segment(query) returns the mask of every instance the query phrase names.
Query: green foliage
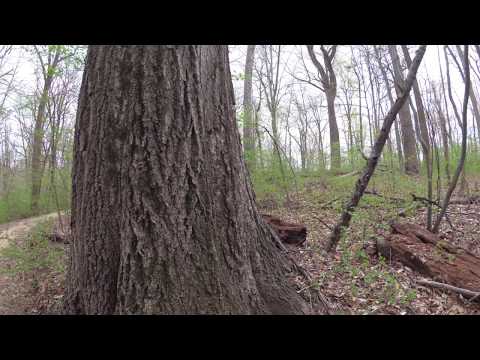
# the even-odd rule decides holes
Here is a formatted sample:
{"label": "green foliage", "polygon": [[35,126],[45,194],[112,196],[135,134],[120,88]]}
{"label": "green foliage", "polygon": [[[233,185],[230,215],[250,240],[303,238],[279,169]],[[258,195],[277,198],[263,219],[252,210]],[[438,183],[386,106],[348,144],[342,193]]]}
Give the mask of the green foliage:
{"label": "green foliage", "polygon": [[[9,179],[8,184],[8,188],[0,198],[0,223],[4,223],[18,219],[27,218],[37,214],[31,213],[31,185],[29,179],[28,173],[24,172],[17,174]],[[61,169],[56,171],[55,184],[51,183],[50,174],[46,173],[43,178],[42,183],[42,190],[40,196],[39,208],[40,214],[50,213],[57,210],[57,199],[59,210],[65,210],[70,208],[71,190],[70,169]]]}
{"label": "green foliage", "polygon": [[64,250],[60,247],[52,243],[48,238],[53,224],[53,220],[48,220],[36,225],[27,236],[24,243],[19,244],[15,241],[1,251],[0,255],[8,259],[13,260],[14,266],[1,270],[10,274],[34,274],[46,269],[62,273],[65,271],[64,264]]}

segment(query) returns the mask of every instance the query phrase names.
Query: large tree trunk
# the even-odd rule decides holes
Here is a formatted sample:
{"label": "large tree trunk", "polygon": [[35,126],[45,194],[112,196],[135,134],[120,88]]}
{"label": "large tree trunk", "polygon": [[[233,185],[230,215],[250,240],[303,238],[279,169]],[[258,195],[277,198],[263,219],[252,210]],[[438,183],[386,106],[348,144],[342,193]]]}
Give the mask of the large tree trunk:
{"label": "large tree trunk", "polygon": [[254,196],[243,161],[240,140],[234,115],[234,100],[226,46],[91,46],[88,52],[77,115],[73,174],[71,262],[69,266],[67,293],[64,308],[67,313],[106,314],[300,314],[308,311],[303,300],[290,285],[286,274],[291,269],[275,244],[278,240],[257,211]]}
{"label": "large tree trunk", "polygon": [[[405,104],[400,110],[399,116],[402,133],[402,140],[405,159],[405,172],[408,174],[419,174],[419,167],[415,143],[415,133],[413,127],[409,106],[409,102],[408,98]],[[395,89],[398,97],[402,93],[405,86],[399,60],[398,54],[395,45],[389,45],[388,47],[393,66],[395,77]]]}
{"label": "large tree trunk", "polygon": [[252,89],[252,83],[254,59],[255,45],[248,45],[246,58],[245,69],[244,91],[243,102],[244,119],[243,132],[243,139],[245,159],[248,167],[250,170],[255,164],[255,139],[254,135],[255,129],[253,121]]}

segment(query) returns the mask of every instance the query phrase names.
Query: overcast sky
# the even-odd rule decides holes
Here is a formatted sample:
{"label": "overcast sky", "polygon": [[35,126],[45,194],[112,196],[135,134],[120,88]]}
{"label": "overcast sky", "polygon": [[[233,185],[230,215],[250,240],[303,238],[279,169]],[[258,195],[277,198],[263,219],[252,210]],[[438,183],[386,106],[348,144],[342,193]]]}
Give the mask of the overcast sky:
{"label": "overcast sky", "polygon": [[[439,83],[441,78],[437,52],[440,51],[440,59],[445,77],[445,65],[442,46],[436,45],[429,45],[417,75],[420,86],[424,87],[424,82],[428,75],[434,81]],[[246,45],[232,45],[230,48],[230,60],[234,86],[237,102],[237,106],[242,104],[243,88],[243,81],[240,79],[234,79],[236,75],[243,74],[244,68],[246,49]],[[32,61],[25,52],[15,51],[10,60],[11,64],[18,64],[17,80],[21,81],[23,90],[33,90],[35,85],[34,68]],[[286,64],[286,70],[283,74],[284,78],[284,84],[293,81],[288,72],[295,71],[296,67],[299,63],[297,53],[301,48],[305,55],[305,60],[308,66],[312,66],[306,53],[305,46],[285,45],[285,53],[283,60]],[[450,70],[454,95],[459,107],[463,98],[464,84],[455,65],[451,63]],[[339,45],[337,51],[336,62],[348,61],[350,57],[351,51],[349,46]],[[324,96],[319,90],[306,84],[305,88],[311,96]],[[343,122],[339,121],[340,135],[343,139],[342,123]],[[414,55],[414,50],[418,46],[410,46],[412,59]],[[472,73],[471,77],[475,84],[476,79]],[[470,48],[471,56],[475,49]],[[268,125],[268,117],[264,121]],[[400,48],[398,53],[402,54]],[[328,139],[326,139],[326,146],[328,143]],[[337,91],[337,98],[340,94]],[[338,77],[336,81],[341,81]],[[354,104],[358,101],[354,99]],[[469,121],[472,121],[471,115]],[[476,58],[476,54],[472,58]]]}

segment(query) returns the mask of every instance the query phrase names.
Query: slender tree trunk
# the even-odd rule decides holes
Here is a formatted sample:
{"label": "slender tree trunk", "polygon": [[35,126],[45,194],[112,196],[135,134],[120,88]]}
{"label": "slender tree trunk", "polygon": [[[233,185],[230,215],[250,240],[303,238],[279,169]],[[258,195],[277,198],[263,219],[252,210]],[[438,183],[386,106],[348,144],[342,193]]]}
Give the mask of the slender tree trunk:
{"label": "slender tree trunk", "polygon": [[[407,100],[399,113],[400,122],[402,131],[402,140],[405,159],[405,172],[411,175],[419,173],[419,166],[415,148],[415,134],[413,129],[409,106],[407,98]],[[405,87],[401,70],[398,54],[395,45],[389,45],[388,47],[395,75],[395,89],[399,97]]]}
{"label": "slender tree trunk", "polygon": [[303,300],[291,286],[286,275],[290,267],[276,246],[277,240],[256,209],[254,196],[243,160],[240,140],[233,110],[234,98],[226,46],[91,46],[88,51],[86,68],[82,84],[75,131],[75,155],[73,175],[71,261],[67,278],[67,289],[64,308],[67,313],[110,314],[295,314],[308,312]]}
{"label": "slender tree trunk", "polygon": [[339,132],[336,118],[335,109],[335,105],[336,89],[328,89],[326,93],[327,100],[327,104],[329,127],[330,136],[331,158],[331,169],[336,170],[340,169],[341,165],[341,158],[340,143]]}
{"label": "slender tree trunk", "polygon": [[337,89],[335,72],[334,73],[332,64],[336,49],[336,45],[333,46],[330,53],[322,47],[322,51],[325,67],[322,66],[315,55],[312,45],[307,45],[307,47],[310,58],[317,69],[321,74],[323,90],[326,96],[330,136],[330,144],[331,154],[330,168],[335,171],[341,168],[341,153],[339,133],[335,111],[335,101]]}
{"label": "slender tree trunk", "polygon": [[445,117],[440,107],[438,110],[438,114],[442,139],[443,148],[444,152],[445,164],[445,170],[448,182],[450,182],[451,178],[450,169],[449,146]]}
{"label": "slender tree trunk", "polygon": [[[378,65],[381,71],[382,77],[384,81],[387,90],[387,94],[390,102],[390,106],[393,106],[394,101],[391,89],[389,83],[386,71],[381,61],[379,52],[377,47],[374,44],[374,49]],[[404,162],[403,154],[402,149],[401,137],[399,131],[397,122],[394,122],[394,126],[395,138],[397,146],[397,151],[399,159],[400,166],[403,166]]]}
{"label": "slender tree trunk", "polygon": [[[470,82],[470,89],[469,94],[471,102],[473,112],[476,123],[478,129],[480,129],[480,112],[475,94],[471,81]],[[459,55],[462,60],[465,58],[460,46],[456,44],[456,48]],[[463,80],[465,81],[465,74],[463,70],[462,72],[462,67],[457,63],[458,68]],[[452,56],[456,63],[456,59],[453,55],[452,51]],[[464,64],[462,64],[464,68],[465,68]]]}
{"label": "slender tree trunk", "polygon": [[435,224],[433,228],[433,233],[438,233],[441,222],[447,210],[450,200],[451,196],[454,191],[463,168],[466,156],[467,150],[467,119],[468,101],[471,89],[470,74],[468,54],[468,46],[465,46],[464,57],[463,62],[465,74],[464,81],[465,79],[465,90],[463,103],[462,120],[462,141],[461,156],[455,173],[450,184],[444,199],[442,203],[440,213],[437,218]]}
{"label": "slender tree trunk", "polygon": [[[415,80],[413,85],[413,89],[418,119],[420,134],[420,136],[425,157],[428,158],[430,148],[428,131],[425,112],[424,106],[422,98],[417,80]],[[406,46],[402,44],[402,49],[407,66],[410,67],[412,61],[408,50]]]}
{"label": "slender tree trunk", "polygon": [[260,130],[260,105],[257,110],[256,108],[255,111],[255,128],[257,144],[258,152],[257,161],[257,165],[261,167],[259,168],[264,168],[263,157],[262,138]]}
{"label": "slender tree trunk", "polygon": [[443,98],[444,102],[446,119],[446,123],[448,127],[447,136],[448,136],[449,146],[453,146],[452,132],[451,127],[450,117],[448,108],[446,91],[445,89],[445,85],[441,63],[440,51],[438,47],[437,48],[437,55],[439,63],[440,74],[441,78],[442,92],[441,94]]}
{"label": "slender tree trunk", "polygon": [[40,98],[34,128],[32,148],[31,171],[32,186],[31,190],[31,209],[33,214],[38,213],[43,173],[43,168],[41,159],[42,155],[43,142],[44,134],[43,135],[45,120],[46,106],[51,85],[53,78],[50,76],[45,79],[44,86]]}
{"label": "slender tree trunk", "polygon": [[[50,91],[54,78],[54,74],[60,60],[60,48],[56,46],[56,50],[53,53],[49,54],[49,60],[47,64],[43,63],[41,55],[37,52],[38,57],[41,64],[44,81],[44,85],[40,96],[38,109],[35,118],[35,122],[33,136],[32,150],[31,171],[32,186],[31,197],[31,209],[33,214],[38,213],[43,173],[44,167],[41,160],[44,134],[43,135],[46,112],[46,108]],[[34,47],[36,51],[38,49]]]}
{"label": "slender tree trunk", "polygon": [[244,119],[243,130],[243,135],[244,153],[248,169],[252,169],[255,165],[255,145],[254,132],[255,130],[253,122],[252,88],[254,57],[255,49],[255,45],[248,45],[246,58],[245,69],[244,91],[243,102]]}
{"label": "slender tree trunk", "polygon": [[362,108],[362,99],[361,84],[360,77],[357,76],[358,84],[358,97],[359,105],[358,103],[359,115],[359,124],[360,150],[363,154],[364,146],[364,132],[363,127]]}
{"label": "slender tree trunk", "polygon": [[[462,122],[456,105],[453,96],[451,86],[450,72],[447,51],[447,46],[444,46],[444,54],[446,65],[446,69],[447,87],[449,99],[451,104],[454,111],[455,117],[461,130],[463,127]],[[461,172],[460,178],[461,176],[460,193],[464,193],[467,186],[466,179],[465,169],[463,166]],[[463,134],[462,137],[463,139]],[[451,187],[451,182],[450,185]]]}

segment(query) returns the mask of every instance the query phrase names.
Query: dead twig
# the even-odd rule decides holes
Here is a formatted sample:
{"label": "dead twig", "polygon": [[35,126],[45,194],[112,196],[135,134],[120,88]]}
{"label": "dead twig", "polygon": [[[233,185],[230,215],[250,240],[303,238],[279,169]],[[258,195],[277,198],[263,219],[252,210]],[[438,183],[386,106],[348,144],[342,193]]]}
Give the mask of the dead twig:
{"label": "dead twig", "polygon": [[436,288],[449,290],[464,295],[462,296],[467,296],[471,298],[470,301],[471,302],[479,298],[480,296],[480,292],[477,292],[457,287],[451,285],[429,280],[416,280],[416,283],[420,285],[424,285]]}
{"label": "dead twig", "polygon": [[405,202],[405,199],[393,197],[386,196],[381,194],[376,191],[373,191],[365,190],[364,193],[365,194],[371,195],[383,198],[387,200],[389,200],[393,202]]}
{"label": "dead twig", "polygon": [[312,216],[323,225],[329,229],[329,230],[333,231],[333,226],[332,226],[325,222],[323,220],[316,216]]}
{"label": "dead twig", "polygon": [[338,197],[336,198],[335,198],[325,203],[320,206],[320,209],[323,209],[327,207],[333,203],[339,200],[340,198]]}

